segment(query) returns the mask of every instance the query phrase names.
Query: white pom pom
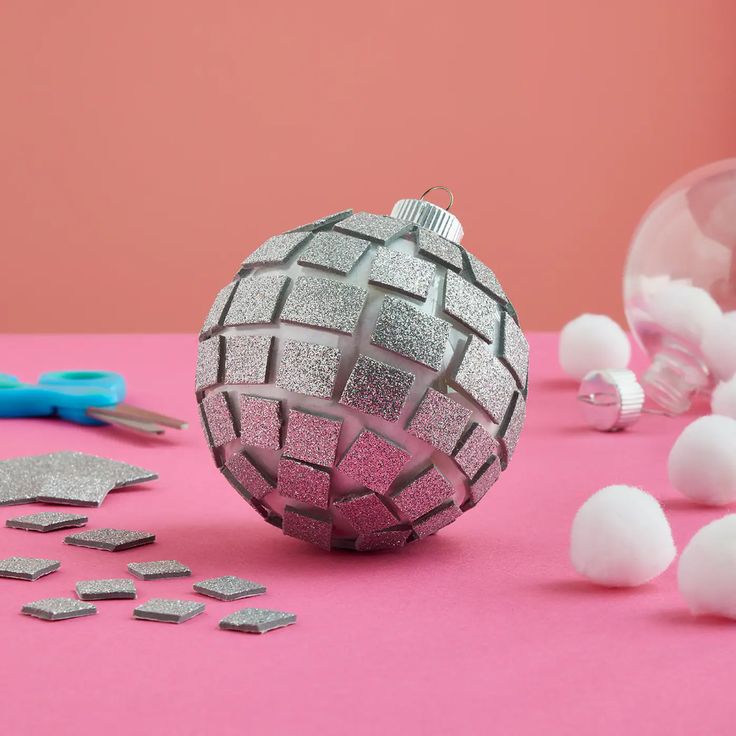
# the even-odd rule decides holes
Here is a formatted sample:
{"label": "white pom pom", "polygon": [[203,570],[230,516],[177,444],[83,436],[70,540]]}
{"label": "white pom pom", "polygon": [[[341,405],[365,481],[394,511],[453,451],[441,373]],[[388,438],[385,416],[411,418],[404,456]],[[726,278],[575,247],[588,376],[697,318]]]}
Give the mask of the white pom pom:
{"label": "white pom pom", "polygon": [[720,383],[713,392],[711,400],[711,407],[713,414],[727,416],[736,419],[736,375],[730,380]]}
{"label": "white pom pom", "polygon": [[711,323],[703,333],[702,349],[703,355],[710,369],[716,378],[723,381],[730,379],[736,374],[736,312],[729,312]]}
{"label": "white pom pom", "polygon": [[681,593],[693,614],[716,614],[731,618],[736,618],[736,515],[731,514],[706,525],[695,534],[683,551],[678,564],[678,584]]}
{"label": "white pom pom", "polygon": [[673,486],[690,499],[706,505],[723,505],[736,501],[736,419],[724,416],[712,415],[699,418],[686,427],[676,441],[670,452],[668,466],[669,477]]}
{"label": "white pom pom", "polygon": [[559,346],[559,360],[563,371],[574,378],[581,379],[592,370],[612,368],[627,368],[631,355],[631,346],[627,335],[619,325],[609,317],[604,315],[583,314],[565,325],[561,332]]}
{"label": "white pom pom", "polygon": [[672,281],[653,295],[648,305],[651,318],[667,331],[690,342],[700,345],[706,330],[722,316],[721,309],[708,292],[701,288],[677,281]]}
{"label": "white pom pom", "polygon": [[616,587],[641,585],[662,573],[674,559],[676,550],[667,518],[656,499],[641,489],[624,485],[613,485],[602,489],[591,496],[579,509],[573,522],[571,537],[571,562],[579,573],[594,582],[602,585]]}

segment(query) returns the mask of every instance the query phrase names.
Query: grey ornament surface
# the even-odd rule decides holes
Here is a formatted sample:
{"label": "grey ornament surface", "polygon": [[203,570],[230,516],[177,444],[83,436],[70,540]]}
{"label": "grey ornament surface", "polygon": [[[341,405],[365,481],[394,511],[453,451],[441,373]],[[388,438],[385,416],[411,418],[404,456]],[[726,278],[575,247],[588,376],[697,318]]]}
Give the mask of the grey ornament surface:
{"label": "grey ornament surface", "polygon": [[514,310],[492,269],[462,247],[430,229],[389,216],[346,210],[272,237],[245,259],[238,277],[217,295],[201,335],[196,387],[204,429],[216,464],[241,496],[268,522],[285,534],[325,549],[344,548],[366,551],[398,549],[438,532],[475,506],[500,478],[517,448],[526,412],[528,346]]}

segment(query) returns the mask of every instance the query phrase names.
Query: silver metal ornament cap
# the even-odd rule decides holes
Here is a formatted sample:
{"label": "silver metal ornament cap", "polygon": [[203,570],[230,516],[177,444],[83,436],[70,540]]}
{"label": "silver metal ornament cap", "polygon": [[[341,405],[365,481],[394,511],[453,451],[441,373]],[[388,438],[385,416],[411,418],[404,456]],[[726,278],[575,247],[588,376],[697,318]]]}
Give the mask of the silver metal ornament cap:
{"label": "silver metal ornament cap", "polygon": [[593,370],[583,378],[577,396],[583,408],[583,414],[589,426],[601,431],[618,431],[624,429],[637,421],[642,414],[645,398],[644,391],[633,372],[627,369]]}
{"label": "silver metal ornament cap", "polygon": [[[448,188],[443,186],[434,186],[423,193],[419,199],[404,199],[397,201],[391,212],[392,217],[420,226],[456,243],[460,243],[464,234],[463,228],[457,217],[449,212],[454,202],[454,196]],[[423,199],[430,191],[441,189],[449,194],[450,200],[446,209]]]}

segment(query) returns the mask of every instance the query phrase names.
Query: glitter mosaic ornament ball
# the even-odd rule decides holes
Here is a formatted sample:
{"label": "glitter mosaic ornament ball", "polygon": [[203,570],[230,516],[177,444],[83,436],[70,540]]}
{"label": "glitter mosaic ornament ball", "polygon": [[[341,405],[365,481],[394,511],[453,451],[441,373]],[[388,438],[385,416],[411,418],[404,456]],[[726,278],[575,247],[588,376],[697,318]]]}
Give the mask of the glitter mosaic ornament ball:
{"label": "glitter mosaic ornament ball", "polygon": [[235,279],[217,294],[200,335],[196,388],[203,428],[217,466],[242,497],[268,522],[287,535],[326,548],[346,548],[365,551],[402,547],[433,534],[471,510],[496,483],[512,458],[524,422],[527,390],[528,347],[515,312],[493,272],[459,244],[463,228],[451,213],[422,199],[400,200],[389,216],[347,210],[271,237],[246,257]]}

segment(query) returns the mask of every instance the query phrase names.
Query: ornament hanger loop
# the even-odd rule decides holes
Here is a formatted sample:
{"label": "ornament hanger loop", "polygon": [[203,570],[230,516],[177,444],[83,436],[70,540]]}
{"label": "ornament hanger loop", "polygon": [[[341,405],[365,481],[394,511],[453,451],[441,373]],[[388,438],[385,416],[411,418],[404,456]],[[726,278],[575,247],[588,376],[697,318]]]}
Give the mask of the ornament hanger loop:
{"label": "ornament hanger loop", "polygon": [[451,190],[447,186],[441,185],[436,185],[429,188],[420,196],[420,200],[424,200],[427,194],[435,190],[442,190],[448,193],[449,197],[449,203],[445,209],[445,210],[449,212],[454,203],[454,196]]}

